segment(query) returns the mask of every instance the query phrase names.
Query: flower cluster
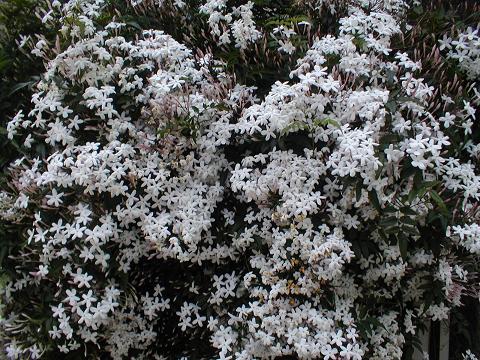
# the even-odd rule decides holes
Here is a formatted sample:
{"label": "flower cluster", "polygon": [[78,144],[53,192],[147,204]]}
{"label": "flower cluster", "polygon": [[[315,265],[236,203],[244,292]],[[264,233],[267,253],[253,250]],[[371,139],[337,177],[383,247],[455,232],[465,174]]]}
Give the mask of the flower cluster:
{"label": "flower cluster", "polygon": [[[33,53],[46,60],[46,68],[32,95],[32,111],[18,113],[7,126],[9,139],[20,139],[31,154],[10,165],[9,188],[0,193],[0,216],[18,229],[20,246],[10,253],[12,275],[2,292],[7,316],[2,322],[8,356],[37,358],[43,354],[63,354],[121,358],[217,357],[221,359],[271,358],[291,355],[307,359],[400,359],[424,321],[446,319],[451,309],[461,305],[464,294],[478,296],[475,261],[480,254],[478,148],[472,130],[480,97],[475,85],[468,88],[460,101],[422,77],[422,63],[407,53],[394,50],[396,37],[409,30],[404,18],[409,5],[402,1],[349,1],[335,32],[312,38],[305,53],[297,52],[290,40],[296,31],[279,25],[271,34],[281,46],[280,51],[296,57],[296,65],[287,72],[290,81],[274,81],[261,89],[240,82],[228,62],[212,49],[191,49],[163,30],[132,30],[127,21],[109,18],[106,0],[72,0],[62,4],[54,0],[45,22],[59,23],[63,42],[51,51],[45,38],[33,45]],[[211,37],[222,48],[253,49],[266,31],[255,20],[254,1],[233,7],[223,0],[202,1],[198,13],[206,15]],[[309,5],[336,7],[335,1],[316,1]],[[435,97],[445,99],[443,108],[429,106]],[[125,1],[136,10],[149,1]],[[173,6],[181,12],[188,6],[177,0]],[[474,42],[475,31],[462,35]],[[156,0],[154,7],[171,6]],[[185,339],[198,339],[191,348]],[[33,154],[37,146],[44,152]]]}
{"label": "flower cluster", "polygon": [[478,34],[479,30],[471,27],[468,27],[465,32],[461,32],[454,40],[445,34],[442,40],[439,41],[441,50],[445,49],[448,50],[447,57],[458,61],[462,70],[466,72],[467,76],[474,81],[480,74],[480,37]]}

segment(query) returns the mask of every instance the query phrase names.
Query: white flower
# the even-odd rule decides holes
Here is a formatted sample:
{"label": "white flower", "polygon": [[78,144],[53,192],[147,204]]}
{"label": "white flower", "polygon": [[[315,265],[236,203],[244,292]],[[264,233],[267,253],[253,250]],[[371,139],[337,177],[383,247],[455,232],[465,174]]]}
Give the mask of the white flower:
{"label": "white flower", "polygon": [[46,195],[47,203],[47,205],[52,206],[58,207],[59,205],[63,203],[62,198],[63,195],[64,197],[64,193],[58,193],[56,189],[54,188],[53,187],[51,194],[52,195]]}

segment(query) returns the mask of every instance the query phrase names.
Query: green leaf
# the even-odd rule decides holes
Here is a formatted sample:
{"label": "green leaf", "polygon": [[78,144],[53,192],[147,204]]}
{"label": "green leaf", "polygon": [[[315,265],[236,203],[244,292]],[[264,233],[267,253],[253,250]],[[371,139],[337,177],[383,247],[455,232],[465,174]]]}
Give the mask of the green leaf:
{"label": "green leaf", "polygon": [[380,204],[376,191],[372,190],[373,191],[369,191],[369,199],[372,204],[377,211],[380,212],[382,211]]}
{"label": "green leaf", "polygon": [[331,125],[337,128],[341,128],[340,124],[336,121],[330,118],[326,118],[321,120],[317,119],[314,120],[313,123],[316,126],[322,126]]}
{"label": "green leaf", "polygon": [[414,184],[416,188],[420,188],[422,187],[423,179],[423,172],[421,171],[416,171],[414,177]]}
{"label": "green leaf", "polygon": [[129,21],[125,23],[127,24],[125,25],[128,25],[140,31],[144,30],[142,28],[137,22],[133,21]]}
{"label": "green leaf", "polygon": [[414,189],[412,189],[408,195],[408,200],[407,198],[408,203],[412,204],[415,198],[417,197],[418,191],[417,191]]}
{"label": "green leaf", "polygon": [[417,227],[417,222],[413,219],[407,216],[402,216],[400,220],[401,222],[415,227],[416,225]]}
{"label": "green leaf", "polygon": [[406,225],[402,227],[402,231],[405,233],[407,233],[413,236],[417,236],[419,235],[419,231],[417,227],[416,226],[414,227]]}
{"label": "green leaf", "polygon": [[384,218],[380,220],[379,224],[386,229],[387,228],[397,225],[398,225],[398,219],[395,217],[389,216],[391,217]]}
{"label": "green leaf", "polygon": [[378,231],[379,234],[384,241],[388,241],[388,236],[383,229],[379,228]]}
{"label": "green leaf", "polygon": [[401,232],[398,236],[398,244],[401,256],[403,260],[406,260],[408,253],[408,238],[402,233]]}
{"label": "green leaf", "polygon": [[400,210],[403,214],[412,216],[416,216],[417,214],[416,212],[409,207],[407,206],[403,206],[405,207],[400,208]]}
{"label": "green leaf", "polygon": [[388,205],[384,208],[384,212],[387,213],[396,213],[397,211],[397,209],[392,205]]}
{"label": "green leaf", "polygon": [[441,183],[439,182],[441,181],[432,181],[422,182],[422,180],[416,175],[420,173],[418,172],[417,172],[414,177],[414,181],[416,185],[416,189],[412,189],[408,196],[408,202],[411,203],[417,197],[421,199],[423,198],[425,194],[430,190],[428,189],[436,186]]}
{"label": "green leaf", "polygon": [[400,230],[399,226],[395,225],[396,226],[391,226],[385,230],[385,233],[388,234],[394,235],[398,233]]}
{"label": "green leaf", "polygon": [[356,187],[356,201],[358,202],[360,199],[362,194],[362,190],[363,186],[362,181],[358,181],[360,182],[357,182]]}
{"label": "green leaf", "polygon": [[220,103],[215,105],[215,108],[221,111],[228,111],[229,109],[229,107],[223,103]]}
{"label": "green leaf", "polygon": [[385,104],[385,108],[392,114],[394,114],[396,112],[397,108],[397,103],[394,101],[389,101]]}
{"label": "green leaf", "polygon": [[12,88],[8,94],[9,97],[18,91],[24,88],[32,85],[35,84],[35,81],[30,81],[26,82],[23,82],[19,83],[12,87]]}
{"label": "green leaf", "polygon": [[367,43],[366,43],[365,39],[364,39],[360,37],[355,37],[352,41],[352,42],[357,48],[357,49],[361,50],[365,47]]}
{"label": "green leaf", "polygon": [[430,190],[430,196],[434,201],[443,213],[448,213],[447,208],[444,202],[440,196],[436,191],[432,190]]}
{"label": "green leaf", "polygon": [[295,121],[291,123],[281,130],[280,137],[284,136],[285,135],[290,132],[294,132],[308,129],[308,125],[306,123],[299,121]]}

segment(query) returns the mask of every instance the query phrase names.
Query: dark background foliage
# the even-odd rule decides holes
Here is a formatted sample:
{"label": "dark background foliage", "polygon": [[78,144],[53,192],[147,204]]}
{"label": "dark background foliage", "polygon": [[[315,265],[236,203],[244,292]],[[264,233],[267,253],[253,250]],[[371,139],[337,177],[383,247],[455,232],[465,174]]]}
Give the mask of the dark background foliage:
{"label": "dark background foliage", "polygon": [[[167,10],[144,5],[134,8],[126,5],[124,0],[111,0],[104,14],[97,21],[101,24],[107,24],[113,16],[129,25],[132,38],[141,29],[155,28],[164,30],[179,41],[203,52],[210,51],[217,58],[225,61],[240,83],[258,87],[260,97],[267,94],[274,81],[288,81],[289,70],[308,48],[314,38],[327,33],[335,33],[338,18],[343,15],[341,7],[335,15],[328,14],[325,8],[319,9],[301,6],[294,0],[255,0],[256,8],[255,16],[257,24],[269,31],[280,25],[289,25],[304,21],[311,22],[313,31],[296,26],[297,35],[293,41],[299,50],[292,56],[278,53],[276,44],[266,37],[260,40],[254,50],[242,51],[232,47],[220,46],[201,35],[209,32],[204,16],[198,12],[199,0],[189,1],[180,20],[171,16]],[[5,0],[0,3],[0,186],[6,186],[5,170],[9,163],[22,155],[25,150],[16,141],[7,139],[5,126],[19,109],[29,112],[31,91],[44,69],[44,64],[18,45],[20,35],[34,37],[39,33],[55,44],[57,34],[49,28],[44,26],[35,13],[38,0]],[[394,50],[406,51],[414,60],[421,60],[423,64],[422,75],[429,83],[440,88],[455,99],[462,99],[469,84],[466,79],[455,82],[454,78],[463,76],[454,63],[441,60],[435,55],[438,42],[445,32],[454,34],[456,30],[472,26],[476,27],[480,22],[480,6],[476,0],[458,1],[427,0],[410,9],[408,16],[413,27],[409,32],[395,39]],[[464,299],[465,306],[452,311],[450,323],[450,358],[454,360],[461,358],[460,354],[467,349],[480,353],[480,317],[478,300]],[[0,222],[0,264],[4,277],[14,270],[15,264],[8,261],[8,254],[18,246],[18,229]],[[166,354],[178,355],[189,341],[175,326],[176,320],[165,318],[164,327],[158,331],[175,342],[162,342]],[[168,274],[202,273],[193,267],[186,268],[177,264],[165,264],[161,268],[146,261],[135,273],[149,272],[156,275],[151,278],[168,283]],[[211,349],[207,341],[198,346],[200,356],[208,356]],[[477,122],[473,130],[473,141],[479,142],[480,133]],[[441,100],[440,92],[430,108],[435,108]],[[438,359],[438,353],[433,349],[430,359]],[[239,152],[227,150],[226,154],[235,157]],[[41,155],[42,149],[38,147],[30,150]],[[166,291],[173,293],[177,290],[173,288]],[[142,284],[147,290],[151,284]],[[237,0],[231,4],[240,5]]]}

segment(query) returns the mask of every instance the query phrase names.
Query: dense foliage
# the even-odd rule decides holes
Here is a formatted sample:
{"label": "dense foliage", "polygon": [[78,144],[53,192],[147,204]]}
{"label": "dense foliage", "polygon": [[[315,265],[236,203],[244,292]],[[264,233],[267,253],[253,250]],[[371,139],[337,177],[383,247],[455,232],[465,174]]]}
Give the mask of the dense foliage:
{"label": "dense foliage", "polygon": [[195,358],[245,359],[282,357],[334,359],[410,359],[426,324],[451,318],[453,331],[464,334],[454,346],[456,358],[475,359],[474,339],[477,330],[462,318],[465,304],[474,309],[479,299],[480,214],[479,133],[476,119],[480,90],[476,81],[480,73],[480,7],[473,1],[446,5],[439,1],[365,0],[242,1],[212,0],[55,0],[29,1],[11,0],[0,4],[0,18],[4,27],[0,62],[5,151],[0,208],[2,238],[1,264],[6,283],[2,290],[3,316],[1,327],[5,351],[9,358],[133,358],[140,359]]}

